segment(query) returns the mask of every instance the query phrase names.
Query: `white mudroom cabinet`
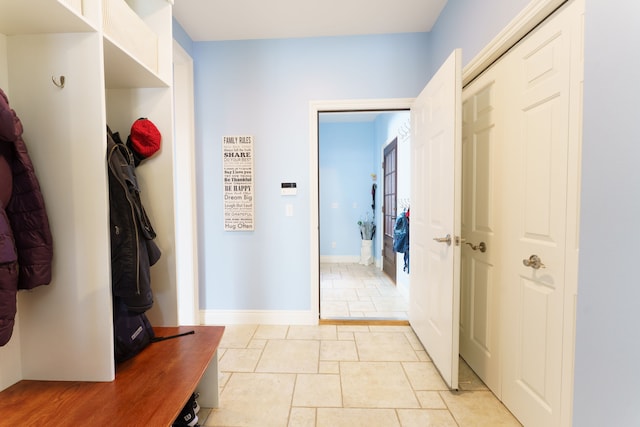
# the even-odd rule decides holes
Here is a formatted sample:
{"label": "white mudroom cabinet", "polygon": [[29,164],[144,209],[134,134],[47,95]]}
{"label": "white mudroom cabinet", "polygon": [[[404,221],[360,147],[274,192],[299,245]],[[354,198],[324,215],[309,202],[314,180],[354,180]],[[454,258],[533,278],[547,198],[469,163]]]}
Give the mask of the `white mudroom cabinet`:
{"label": "white mudroom cabinet", "polygon": [[54,242],[53,277],[49,285],[18,293],[18,311],[13,336],[8,344],[0,349],[0,391],[23,379],[56,380],[111,381],[115,377],[112,324],[108,184],[105,156],[107,125],[126,140],[133,122],[140,117],[148,117],[162,133],[161,150],[137,168],[143,203],[157,233],[156,241],[162,252],[160,260],[151,270],[155,304],[148,314],[154,326],[178,324],[174,206],[174,165],[172,67],[172,0],[0,0],[0,85],[24,127],[23,136],[36,171],[45,201]]}

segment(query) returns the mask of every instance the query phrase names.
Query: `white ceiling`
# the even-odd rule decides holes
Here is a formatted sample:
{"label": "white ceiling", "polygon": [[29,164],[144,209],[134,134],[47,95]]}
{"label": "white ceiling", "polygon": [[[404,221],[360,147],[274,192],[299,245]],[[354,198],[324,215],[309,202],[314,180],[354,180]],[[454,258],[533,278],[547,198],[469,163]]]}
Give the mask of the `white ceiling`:
{"label": "white ceiling", "polygon": [[374,122],[380,115],[396,113],[394,111],[348,111],[344,112],[319,112],[319,123],[345,123],[368,122]]}
{"label": "white ceiling", "polygon": [[430,31],[447,0],[175,0],[173,15],[193,41],[235,40],[308,37],[421,32]]}

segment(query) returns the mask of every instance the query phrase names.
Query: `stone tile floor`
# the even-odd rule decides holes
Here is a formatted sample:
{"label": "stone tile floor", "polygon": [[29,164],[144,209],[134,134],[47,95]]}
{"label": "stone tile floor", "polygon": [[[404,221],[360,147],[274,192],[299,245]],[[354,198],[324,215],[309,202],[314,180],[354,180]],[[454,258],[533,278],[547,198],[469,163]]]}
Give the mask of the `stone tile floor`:
{"label": "stone tile floor", "polygon": [[320,268],[320,314],[322,319],[377,319],[408,320],[408,300],[382,271],[374,265],[365,266],[355,263],[321,263]]}
{"label": "stone tile floor", "polygon": [[219,348],[220,390],[220,407],[216,409],[202,408],[199,414],[199,423],[204,426],[297,427],[346,427],[511,426],[521,425],[467,366],[460,360],[460,391],[450,391],[442,380],[426,352],[409,326],[345,325],[307,326],[261,325],[228,326]]}

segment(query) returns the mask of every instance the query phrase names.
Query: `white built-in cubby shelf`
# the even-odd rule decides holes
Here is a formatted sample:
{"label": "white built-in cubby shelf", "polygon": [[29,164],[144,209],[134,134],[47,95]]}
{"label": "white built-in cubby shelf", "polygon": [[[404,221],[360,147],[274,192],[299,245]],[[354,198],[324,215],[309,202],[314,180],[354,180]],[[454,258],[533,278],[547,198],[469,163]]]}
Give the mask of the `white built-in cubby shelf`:
{"label": "white built-in cubby shelf", "polygon": [[[143,190],[142,198],[158,236],[156,240],[164,256],[151,270],[155,299],[155,305],[148,313],[155,327],[177,325],[174,204],[173,181],[172,51],[172,0],[0,0],[0,85],[24,126],[24,137],[42,189],[54,241],[53,279],[50,285],[18,293],[18,316],[11,341],[0,349],[0,391],[22,379],[53,380],[110,381],[115,377],[112,324],[108,183],[105,158],[107,124],[126,139],[131,125],[138,117],[149,117],[162,133],[162,149],[138,167],[137,174]],[[65,77],[65,87],[55,86],[61,75]],[[127,21],[120,19],[122,12],[128,16]]]}
{"label": "white built-in cubby shelf", "polygon": [[57,1],[53,0],[44,1],[40,0],[0,0],[0,33],[8,36],[22,34],[80,32],[95,31],[94,26],[84,17],[82,7],[78,8],[77,2],[70,0]]}

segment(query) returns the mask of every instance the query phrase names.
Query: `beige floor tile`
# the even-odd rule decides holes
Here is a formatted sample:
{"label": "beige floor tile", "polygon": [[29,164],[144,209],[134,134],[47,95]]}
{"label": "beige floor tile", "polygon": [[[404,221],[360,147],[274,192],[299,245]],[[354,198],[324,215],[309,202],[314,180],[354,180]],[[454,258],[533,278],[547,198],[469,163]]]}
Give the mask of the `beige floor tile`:
{"label": "beige floor tile", "polygon": [[217,352],[218,360],[222,359],[221,358],[224,354],[226,350],[225,348],[218,348]]}
{"label": "beige floor tile", "polygon": [[343,400],[343,407],[360,408],[419,408],[420,406],[402,367],[399,362],[340,362],[340,373],[342,382]]}
{"label": "beige floor tile", "polygon": [[339,366],[339,362],[337,361],[320,361],[319,364],[318,373],[321,374],[339,374],[340,372]]}
{"label": "beige floor tile", "polygon": [[331,279],[325,279],[321,273],[320,287],[321,291],[323,289],[329,289],[333,288],[333,280]]}
{"label": "beige floor tile", "polygon": [[418,338],[413,330],[405,331],[405,335],[414,350],[419,350],[423,352],[424,348],[422,344]]}
{"label": "beige floor tile", "polygon": [[232,348],[227,350],[219,362],[219,370],[223,372],[253,372],[262,353],[262,349],[236,349]]}
{"label": "beige floor tile", "polygon": [[408,325],[401,326],[395,325],[369,325],[370,332],[384,332],[399,333],[401,332],[405,334],[409,333],[413,333],[412,327]]}
{"label": "beige floor tile", "polygon": [[338,340],[347,340],[354,341],[355,339],[353,332],[341,332],[339,329],[338,331]]}
{"label": "beige floor tile", "polygon": [[369,326],[367,325],[338,325],[337,328],[338,332],[370,332]]}
{"label": "beige floor tile", "polygon": [[[363,284],[359,279],[355,278],[352,278],[344,279],[340,280],[340,285],[339,283],[340,288],[349,289],[355,289],[360,288],[364,285]],[[334,289],[337,285],[338,286],[335,280],[334,281]]]}
{"label": "beige floor tile", "polygon": [[372,332],[370,333],[356,332],[354,334],[360,359],[363,361],[418,361],[416,353],[402,332]]}
{"label": "beige floor tile", "polygon": [[220,344],[220,348],[246,348],[249,342],[253,336],[257,328],[257,325],[230,325],[225,327],[225,330]]}
{"label": "beige floor tile", "polygon": [[[351,263],[339,264],[322,263],[320,267],[321,275],[321,305],[321,317],[325,319],[364,318],[389,319],[396,319],[407,320],[408,297],[402,294],[392,281],[375,265],[365,266]],[[332,304],[337,302],[352,304],[345,313],[345,306]],[[357,301],[353,296],[354,291],[358,295],[358,299],[362,304],[353,304]]]}
{"label": "beige floor tile", "polygon": [[321,289],[321,296],[323,301],[358,301],[358,289]]}
{"label": "beige floor tile", "polygon": [[420,403],[420,406],[425,409],[447,409],[446,405],[439,392],[435,391],[415,391],[416,395]]}
{"label": "beige floor tile", "polygon": [[490,391],[462,391],[460,392],[442,392],[441,396],[460,427],[491,427],[498,426],[511,427],[522,426],[517,420],[501,403]]}
{"label": "beige floor tile", "polygon": [[372,409],[338,408],[317,408],[317,427],[400,427],[400,425],[395,411],[391,409]]}
{"label": "beige floor tile", "polygon": [[335,374],[298,374],[296,379],[295,388],[292,405],[296,407],[342,407],[342,394],[341,389],[340,376]]}
{"label": "beige floor tile", "polygon": [[220,407],[213,410],[206,421],[205,426],[246,426],[283,427],[287,426],[295,379],[295,375],[288,374],[233,373],[220,396]]}
{"label": "beige floor tile", "polygon": [[448,390],[448,387],[442,379],[439,373],[432,362],[403,362],[402,365],[414,390],[428,390],[432,391],[437,390]]}
{"label": "beige floor tile", "polygon": [[197,415],[198,415],[198,424],[201,425],[205,425],[206,421],[212,410],[211,408],[200,408],[200,410]]}
{"label": "beige floor tile", "polygon": [[377,297],[381,296],[379,290],[375,287],[371,287],[373,288],[366,288],[358,289],[356,290],[358,298],[359,297]]}
{"label": "beige floor tile", "polygon": [[405,298],[401,297],[380,297],[372,296],[371,300],[378,311],[408,311],[408,304]]}
{"label": "beige floor tile", "polygon": [[323,318],[346,318],[353,317],[349,310],[348,303],[347,301],[325,301],[322,308]]}
{"label": "beige floor tile", "polygon": [[404,320],[406,316],[405,317],[405,312],[399,311],[371,311],[369,312],[365,312],[364,315],[367,319],[383,319],[400,320]]}
{"label": "beige floor tile", "polygon": [[408,299],[407,296],[401,294],[401,293],[395,285],[380,284],[376,284],[375,286],[380,296],[385,297],[401,297],[405,299],[406,303],[408,303]]}
{"label": "beige floor tile", "polygon": [[316,427],[316,408],[292,408],[289,419],[288,427]]}
{"label": "beige floor tile", "polygon": [[488,388],[463,359],[460,358],[459,369],[459,390],[488,390]]}
{"label": "beige floor tile", "polygon": [[255,332],[253,339],[282,339],[286,338],[289,327],[288,325],[260,325]]}
{"label": "beige floor tile", "polygon": [[288,340],[269,340],[262,353],[255,371],[260,372],[304,373],[317,373],[318,367],[320,342],[316,340]]}
{"label": "beige floor tile", "polygon": [[416,351],[416,355],[419,361],[423,362],[427,361],[431,361],[431,359],[426,351],[422,350],[420,351]]}
{"label": "beige floor tile", "polygon": [[322,340],[320,347],[320,360],[325,361],[358,361],[358,355],[354,341],[344,341]]}
{"label": "beige floor tile", "polygon": [[299,340],[301,339],[318,340],[322,339],[331,340],[337,340],[337,330],[335,325],[323,325],[311,326],[297,325],[290,327],[287,335],[287,339]]}
{"label": "beige floor tile", "polygon": [[232,373],[230,372],[226,372],[219,370],[218,378],[218,382],[219,388],[223,388],[225,386],[229,379]]}
{"label": "beige floor tile", "polygon": [[223,346],[218,351],[219,365],[220,408],[212,410],[203,408],[199,417],[201,425],[223,427],[238,426],[261,427],[279,426],[286,427],[355,427],[470,426],[521,426],[518,422],[488,389],[464,361],[460,358],[460,392],[449,391],[410,326],[362,325],[322,325],[316,326],[250,325],[228,327]]}
{"label": "beige floor tile", "polygon": [[398,416],[402,427],[457,427],[457,424],[451,415],[448,410],[416,409],[398,409]]}
{"label": "beige floor tile", "polygon": [[252,349],[263,349],[266,344],[267,340],[263,339],[253,339],[248,343],[247,348]]}
{"label": "beige floor tile", "polygon": [[374,305],[371,301],[348,301],[349,310],[353,312],[355,311],[362,312],[369,312],[376,311],[376,307]]}

